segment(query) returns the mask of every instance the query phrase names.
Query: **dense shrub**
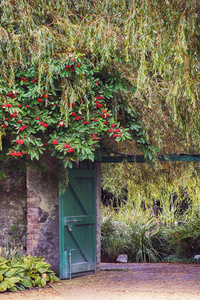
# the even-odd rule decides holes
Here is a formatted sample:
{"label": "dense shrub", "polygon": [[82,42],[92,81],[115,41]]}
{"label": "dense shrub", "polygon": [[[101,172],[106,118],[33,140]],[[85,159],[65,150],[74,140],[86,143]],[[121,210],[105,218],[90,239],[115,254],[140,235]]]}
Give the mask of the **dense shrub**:
{"label": "dense shrub", "polygon": [[179,254],[188,258],[195,257],[193,256],[200,253],[200,222],[199,215],[192,215],[194,216],[187,221],[182,223],[178,226],[173,227],[168,230],[170,245],[171,243],[171,249],[175,252]]}

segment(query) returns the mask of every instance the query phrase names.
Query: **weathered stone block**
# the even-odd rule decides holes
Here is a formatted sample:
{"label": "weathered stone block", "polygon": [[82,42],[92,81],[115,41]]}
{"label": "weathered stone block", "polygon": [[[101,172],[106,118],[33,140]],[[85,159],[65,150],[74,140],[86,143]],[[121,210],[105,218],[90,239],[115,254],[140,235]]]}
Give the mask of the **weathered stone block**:
{"label": "weathered stone block", "polygon": [[[20,249],[22,244],[25,250],[26,245],[26,218],[27,210],[26,203],[27,205],[26,192],[26,173],[18,170],[8,171],[6,173],[7,177],[0,181],[0,246],[13,245],[19,245]],[[10,161],[12,162],[12,158]]]}

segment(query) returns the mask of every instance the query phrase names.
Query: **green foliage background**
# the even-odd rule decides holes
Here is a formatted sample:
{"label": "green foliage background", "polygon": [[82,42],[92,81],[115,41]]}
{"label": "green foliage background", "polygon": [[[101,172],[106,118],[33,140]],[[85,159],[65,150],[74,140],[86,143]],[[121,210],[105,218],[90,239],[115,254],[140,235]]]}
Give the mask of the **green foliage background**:
{"label": "green foliage background", "polygon": [[23,65],[28,62],[39,63],[39,71],[41,75],[45,68],[45,62],[47,58],[60,58],[71,52],[83,52],[91,61],[95,61],[109,73],[119,70],[137,87],[136,94],[124,95],[127,99],[140,114],[140,119],[146,131],[146,138],[159,148],[162,153],[182,152],[193,153],[198,152],[199,136],[199,48],[200,29],[198,25],[200,16],[199,11],[200,5],[198,0],[188,0],[180,1],[174,0],[156,1],[138,0],[109,0],[100,1],[76,0],[70,1],[56,0],[48,1],[2,0],[0,6],[0,16],[1,20],[0,33],[0,60],[1,76],[5,78],[12,83],[14,79],[14,70],[17,65]]}

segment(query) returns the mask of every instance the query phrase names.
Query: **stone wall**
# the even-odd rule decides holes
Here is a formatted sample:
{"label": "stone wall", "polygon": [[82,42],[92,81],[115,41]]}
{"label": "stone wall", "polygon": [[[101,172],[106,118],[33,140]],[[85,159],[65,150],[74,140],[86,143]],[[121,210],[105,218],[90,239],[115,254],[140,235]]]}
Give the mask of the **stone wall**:
{"label": "stone wall", "polygon": [[0,246],[5,247],[9,246],[13,247],[14,245],[23,247],[22,249],[26,250],[26,216],[27,212],[26,205],[27,207],[26,192],[26,173],[18,170],[8,171],[6,173],[7,177],[1,180],[0,181]]}
{"label": "stone wall", "polygon": [[49,153],[45,153],[41,158],[41,164],[48,167],[45,171],[38,172],[30,168],[27,169],[27,250],[30,255],[40,255],[45,257],[45,260],[51,264],[51,268],[59,275],[59,205],[58,182],[58,160],[50,155]]}

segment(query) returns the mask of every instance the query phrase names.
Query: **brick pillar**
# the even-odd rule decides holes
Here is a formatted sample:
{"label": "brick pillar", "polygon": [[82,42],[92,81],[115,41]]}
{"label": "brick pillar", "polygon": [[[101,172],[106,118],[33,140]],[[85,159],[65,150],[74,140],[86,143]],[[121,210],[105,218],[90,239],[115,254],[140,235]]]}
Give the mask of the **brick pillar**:
{"label": "brick pillar", "polygon": [[35,195],[34,193],[27,189],[27,253],[31,255],[38,255],[37,251],[38,241],[40,234],[39,214],[39,208],[40,198]]}

